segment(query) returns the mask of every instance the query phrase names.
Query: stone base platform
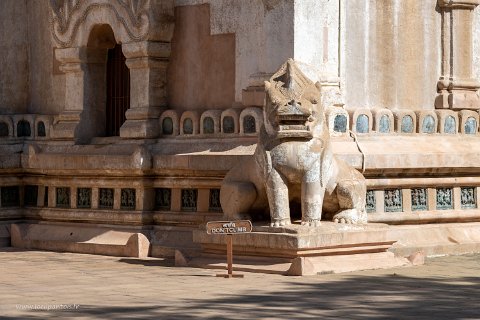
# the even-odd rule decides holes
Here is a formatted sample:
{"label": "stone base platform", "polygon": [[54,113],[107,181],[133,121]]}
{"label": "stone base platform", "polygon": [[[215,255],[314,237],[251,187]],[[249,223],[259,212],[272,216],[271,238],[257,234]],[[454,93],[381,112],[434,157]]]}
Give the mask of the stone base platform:
{"label": "stone base platform", "polygon": [[[372,269],[385,269],[412,265],[407,259],[395,256],[392,252],[380,252],[376,253],[370,253],[346,255],[319,256],[299,257],[292,259],[268,257],[242,256],[234,256],[233,268],[234,273],[249,272],[259,273],[278,274],[293,276],[299,276],[323,274],[341,273]],[[177,251],[175,265],[181,267],[185,266],[212,269],[227,270],[225,254],[206,254],[196,257],[187,258],[181,253]]]}
{"label": "stone base platform", "polygon": [[32,224],[24,223],[26,224],[12,224],[10,230],[12,247],[28,249],[40,249],[53,251],[95,254],[114,256],[136,257],[143,258],[149,256],[150,242],[146,236],[142,233],[129,230],[113,230],[110,228],[96,226],[89,227],[70,225]]}
{"label": "stone base platform", "polygon": [[[480,222],[409,225],[391,225],[371,223],[361,226],[336,224],[329,222],[322,222],[322,226],[318,228],[303,227],[298,224],[283,228],[273,228],[261,225],[255,225],[252,233],[233,235],[234,257],[234,271],[270,273],[293,275],[307,275],[346,272],[369,269],[389,268],[423,263],[424,256],[475,253],[480,252]],[[175,226],[154,226],[132,227],[92,224],[43,222],[39,223],[28,222],[24,223],[13,221],[11,225],[0,223],[0,239],[3,245],[21,248],[117,256],[144,257],[175,257],[176,265],[220,269],[226,269],[226,251],[225,236],[217,235],[207,235],[204,228],[194,229]]]}
{"label": "stone base platform", "polygon": [[[253,233],[233,235],[233,250],[235,258],[240,265],[236,265],[236,270],[242,270],[281,273],[289,275],[311,275],[321,273],[334,273],[381,268],[391,268],[410,264],[407,259],[399,257],[388,251],[396,241],[389,232],[390,226],[382,224],[369,224],[360,226],[352,225],[342,225],[329,222],[323,222],[320,228],[310,228],[295,224],[282,228],[274,228],[263,226],[254,226]],[[219,257],[226,254],[225,236],[219,235],[207,235],[204,229],[194,231],[193,240],[201,245],[203,256],[199,258],[177,257],[177,264],[185,264],[191,266],[220,267]]]}
{"label": "stone base platform", "polygon": [[11,244],[10,228],[10,224],[0,224],[0,248],[5,247],[9,247]]}
{"label": "stone base platform", "polygon": [[464,223],[451,223],[389,226],[388,237],[398,240],[390,250],[398,256],[409,256],[417,252],[422,252],[426,256],[455,255],[480,252],[480,222],[468,222]]}

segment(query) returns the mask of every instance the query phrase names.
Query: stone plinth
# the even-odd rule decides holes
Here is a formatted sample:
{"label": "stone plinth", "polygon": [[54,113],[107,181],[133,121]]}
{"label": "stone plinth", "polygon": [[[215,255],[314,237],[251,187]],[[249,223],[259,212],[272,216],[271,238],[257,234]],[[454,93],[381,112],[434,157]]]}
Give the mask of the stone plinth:
{"label": "stone plinth", "polygon": [[[397,241],[388,234],[389,226],[381,224],[351,225],[343,225],[323,221],[321,226],[317,228],[311,228],[295,224],[287,227],[275,228],[264,226],[254,226],[253,233],[233,235],[233,252],[236,259],[244,260],[248,257],[259,257],[276,259],[283,258],[290,262],[289,268],[281,271],[287,275],[305,275],[329,272],[346,272],[358,270],[377,268],[387,268],[409,264],[405,259],[396,257],[393,253],[387,251]],[[225,236],[219,235],[207,235],[205,230],[202,228],[193,232],[193,241],[200,244],[203,254],[207,255],[203,260],[203,265],[208,265],[208,256],[213,254],[219,255],[225,253]],[[195,260],[190,265],[196,265]],[[211,262],[216,263],[215,258]]]}
{"label": "stone plinth", "polygon": [[[397,240],[387,237],[388,226],[383,224],[349,225],[336,224],[331,222],[323,222],[319,228],[312,228],[294,224],[287,227],[274,228],[265,226],[254,226],[252,233],[235,235],[233,241],[235,254],[244,255],[258,255],[283,258],[295,258],[300,256],[367,253],[380,252],[386,251]],[[204,229],[194,231],[194,242],[200,243],[204,252],[213,253],[224,252],[225,238],[220,235],[207,235]]]}

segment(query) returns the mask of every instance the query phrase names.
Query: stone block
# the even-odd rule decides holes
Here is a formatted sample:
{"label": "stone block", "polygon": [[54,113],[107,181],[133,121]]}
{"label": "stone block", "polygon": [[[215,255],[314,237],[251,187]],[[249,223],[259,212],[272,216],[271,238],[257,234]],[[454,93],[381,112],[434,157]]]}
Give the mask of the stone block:
{"label": "stone block", "polygon": [[112,228],[98,227],[100,226],[85,227],[74,225],[26,224],[11,224],[11,241],[12,247],[31,249],[38,249],[65,252],[69,252],[93,254],[99,254],[113,256],[122,256],[142,258],[149,256],[150,242],[144,234],[132,230],[130,231],[122,229],[116,230]]}
{"label": "stone block", "polygon": [[286,274],[290,276],[297,276],[314,275],[316,274],[314,265],[310,259],[306,257],[298,257],[294,259],[293,260],[289,269],[288,269]]}
{"label": "stone block", "polygon": [[412,265],[423,265],[425,262],[425,254],[423,251],[420,251],[410,254],[407,259],[409,260]]}

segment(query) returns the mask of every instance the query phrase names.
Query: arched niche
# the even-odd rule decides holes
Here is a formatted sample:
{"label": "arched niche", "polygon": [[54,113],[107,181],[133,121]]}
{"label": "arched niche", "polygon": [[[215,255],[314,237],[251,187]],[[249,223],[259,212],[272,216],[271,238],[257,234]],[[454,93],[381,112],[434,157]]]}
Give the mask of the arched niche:
{"label": "arched niche", "polygon": [[78,143],[88,143],[92,138],[105,135],[105,116],[102,109],[105,99],[105,74],[106,52],[117,44],[121,45],[121,49],[126,59],[126,64],[130,71],[131,80],[129,84],[131,100],[130,109],[125,113],[126,121],[121,127],[119,133],[121,138],[153,138],[159,135],[158,119],[166,101],[166,90],[158,89],[166,86],[166,70],[170,53],[170,43],[173,33],[174,0],[150,1],[141,1],[132,6],[129,1],[87,0],[74,2],[58,0],[49,2],[52,12],[52,33],[57,46],[55,53],[56,58],[60,63],[60,69],[66,74],[65,107],[54,126],[51,135],[52,139],[73,140]]}
{"label": "arched niche", "polygon": [[240,135],[257,135],[260,129],[263,124],[263,114],[260,108],[253,107],[249,107],[244,109],[241,113],[239,118],[240,130]]}
{"label": "arched niche", "polygon": [[[171,137],[179,135],[179,127],[180,129],[179,121],[179,117],[178,113],[174,110],[167,110],[162,113],[162,114],[159,120],[160,129],[162,136],[169,136]],[[170,124],[171,122],[171,126],[170,128]]]}
{"label": "arched niche", "polygon": [[21,119],[23,120],[19,120],[16,125],[16,136],[19,137],[31,137],[32,135],[31,125],[29,121],[25,120]]}
{"label": "arched niche", "polygon": [[2,127],[0,131],[0,137],[3,138],[13,137],[14,135],[14,125],[12,120],[13,119],[6,115],[0,115],[0,119],[1,127]]}
{"label": "arched niche", "polygon": [[240,126],[239,121],[240,115],[242,110],[237,108],[229,108],[231,109],[224,110],[221,115],[221,132],[224,134],[238,134],[239,132]]}
{"label": "arched niche", "polygon": [[220,110],[208,110],[204,112],[203,112],[200,119],[200,133],[203,134],[216,134],[220,132],[221,123],[220,125],[220,123],[222,111]]}

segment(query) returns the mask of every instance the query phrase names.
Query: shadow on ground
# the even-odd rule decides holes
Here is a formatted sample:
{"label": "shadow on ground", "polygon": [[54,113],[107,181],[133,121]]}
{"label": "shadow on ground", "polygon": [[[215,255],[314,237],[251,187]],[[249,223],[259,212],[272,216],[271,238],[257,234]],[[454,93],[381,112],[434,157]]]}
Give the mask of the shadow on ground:
{"label": "shadow on ground", "polygon": [[135,265],[151,266],[155,267],[160,266],[168,267],[172,267],[175,265],[175,261],[172,259],[153,259],[149,260],[137,258],[121,258],[117,261],[124,263]]}
{"label": "shadow on ground", "polygon": [[[158,305],[128,306],[118,307],[83,305],[77,311],[63,312],[28,312],[22,319],[59,317],[64,318],[84,317],[106,319],[266,319],[305,319],[333,318],[346,319],[480,319],[480,277],[458,278],[454,280],[438,278],[420,279],[390,275],[388,276],[352,276],[338,281],[324,280],[317,277],[312,279],[312,283],[302,283],[288,282],[285,290],[275,291],[268,288],[254,288],[239,295],[225,293],[224,297],[217,299],[201,298],[187,301],[163,302],[158,300]],[[236,281],[229,280],[234,287]]]}

